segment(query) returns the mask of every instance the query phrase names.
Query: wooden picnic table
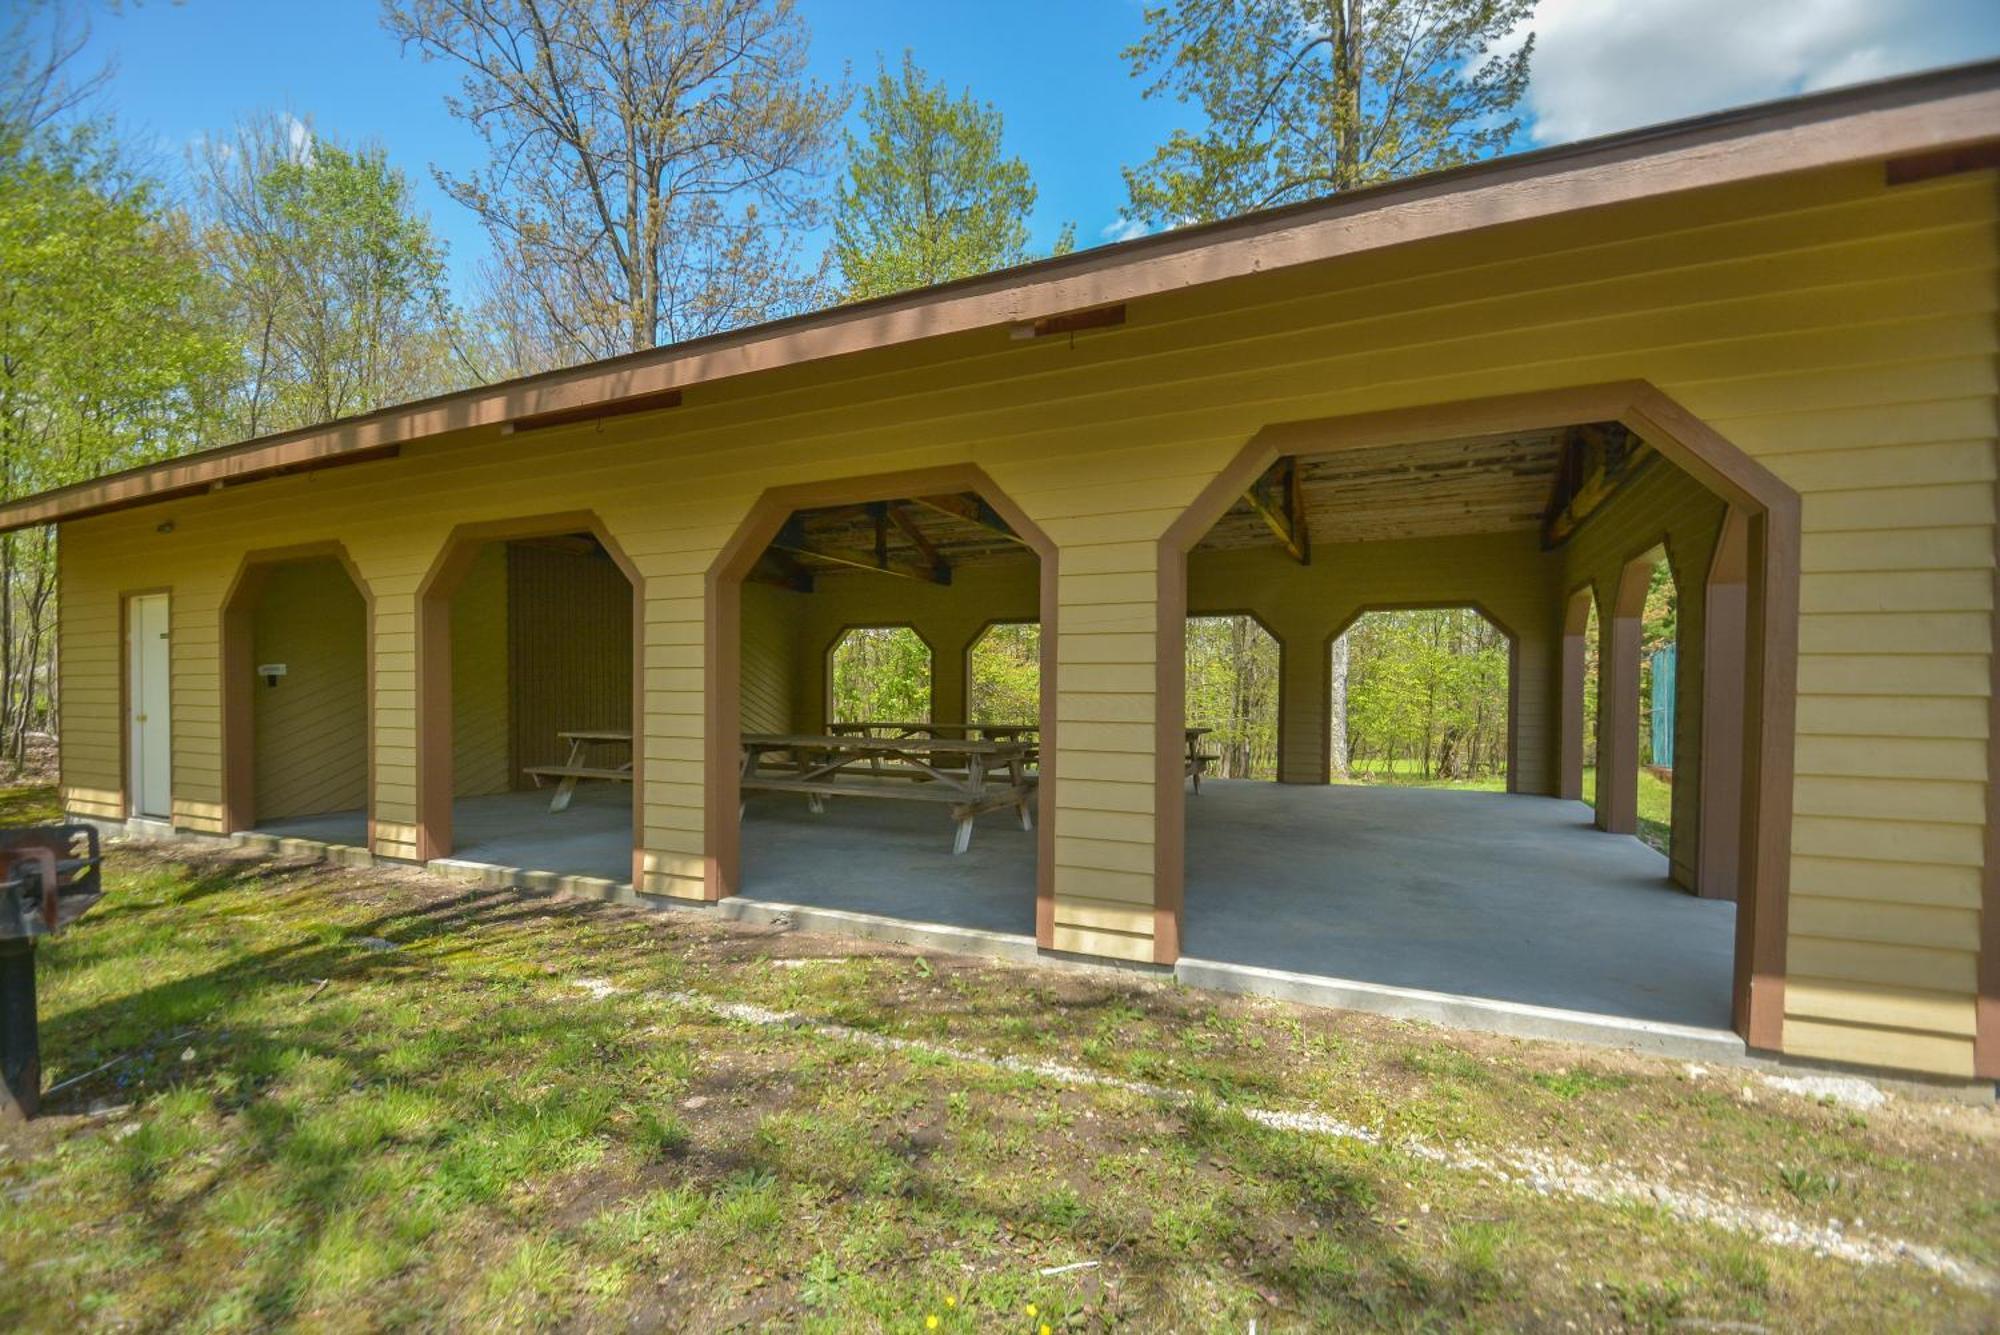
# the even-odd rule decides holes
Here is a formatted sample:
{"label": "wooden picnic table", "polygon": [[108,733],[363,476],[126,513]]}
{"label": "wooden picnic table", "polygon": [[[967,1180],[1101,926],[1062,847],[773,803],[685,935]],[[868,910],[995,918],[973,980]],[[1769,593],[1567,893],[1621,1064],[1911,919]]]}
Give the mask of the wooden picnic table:
{"label": "wooden picnic table", "polygon": [[[926,736],[892,737],[831,733],[823,734],[745,734],[740,789],[744,791],[805,793],[810,810],[823,813],[828,795],[946,803],[953,826],[953,852],[960,855],[968,849],[975,817],[984,812],[1012,806],[1025,830],[1032,830],[1036,779],[1026,768],[1032,745],[1024,741]],[[765,761],[779,753],[791,758],[786,769],[765,769]]]}
{"label": "wooden picnic table", "polygon": [[[963,724],[887,721],[852,721],[830,724],[827,731],[835,735],[904,738],[935,737],[983,737],[990,740],[1022,740],[1037,743],[1040,730],[1038,725],[994,724]],[[1200,792],[1201,780],[1207,770],[1222,759],[1220,754],[1201,750],[1201,739],[1214,730],[1206,727],[1185,728],[1186,751],[1182,767],[1197,796]],[[1039,744],[1033,746],[1027,761],[1031,764],[1039,764]]]}
{"label": "wooden picnic table", "polygon": [[850,721],[828,724],[827,732],[834,735],[903,738],[974,738],[998,741],[1023,741],[1029,744],[1028,764],[1035,765],[1039,762],[1039,725],[873,721]]}
{"label": "wooden picnic table", "polygon": [[1194,794],[1199,796],[1201,780],[1207,768],[1220,760],[1219,753],[1201,751],[1200,740],[1214,730],[1207,728],[1191,727],[1185,729],[1186,745],[1184,768],[1186,777],[1191,780]]}
{"label": "wooden picnic table", "polygon": [[[525,771],[539,789],[547,778],[557,780],[557,785],[548,810],[559,814],[569,806],[578,782],[584,779],[631,783],[634,779],[632,759],[629,754],[633,739],[631,729],[577,729],[557,732],[557,738],[569,745],[566,761],[559,765],[525,767]],[[589,752],[595,747],[622,745],[627,749],[627,756],[622,765],[612,766],[586,764]]]}

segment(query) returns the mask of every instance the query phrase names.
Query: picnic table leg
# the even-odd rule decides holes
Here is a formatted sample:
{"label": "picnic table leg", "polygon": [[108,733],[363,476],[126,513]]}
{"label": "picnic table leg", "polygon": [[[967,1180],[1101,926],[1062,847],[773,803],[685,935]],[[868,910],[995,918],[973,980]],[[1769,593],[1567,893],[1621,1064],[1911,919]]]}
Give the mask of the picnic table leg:
{"label": "picnic table leg", "polygon": [[558,784],[549,807],[551,813],[561,813],[569,807],[578,781],[576,775],[564,775]]}
{"label": "picnic table leg", "polygon": [[965,853],[969,848],[979,803],[983,795],[984,757],[976,752],[967,756],[967,778],[970,800],[965,805],[955,805],[952,809],[955,824],[953,853],[957,855]]}

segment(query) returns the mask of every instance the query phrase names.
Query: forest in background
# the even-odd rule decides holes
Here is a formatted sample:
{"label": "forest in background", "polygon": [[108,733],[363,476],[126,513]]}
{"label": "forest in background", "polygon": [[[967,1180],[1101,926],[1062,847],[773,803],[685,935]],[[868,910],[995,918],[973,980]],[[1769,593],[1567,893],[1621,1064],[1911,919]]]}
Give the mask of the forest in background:
{"label": "forest in background", "polygon": [[[1342,635],[1348,658],[1345,722],[1344,770],[1336,767],[1335,779],[1406,784],[1486,784],[1506,777],[1510,642],[1486,617],[1468,607],[1373,611],[1360,616]],[[1273,779],[1277,776],[1281,647],[1253,617],[1234,615],[1189,617],[1186,636],[1185,712],[1188,726],[1208,729],[1201,746],[1219,756],[1212,773],[1225,778]],[[908,626],[850,629],[831,652],[832,721],[929,721],[932,651]],[[1033,622],[991,626],[969,651],[969,722],[1034,724],[1039,721],[1039,627]],[[1652,655],[1676,642],[1677,601],[1668,563],[1656,564],[1642,620],[1640,763],[1651,766]],[[1599,674],[1595,608],[1586,635],[1585,764],[1594,765]],[[938,663],[937,670],[961,670],[958,664]]]}
{"label": "forest in background", "polygon": [[[848,300],[984,273],[1031,259],[1027,221],[1038,195],[1028,164],[1007,152],[998,108],[930,76],[911,53],[830,85],[808,74],[809,20],[788,0],[381,0],[380,25],[410,58],[438,62],[460,79],[446,107],[478,132],[488,160],[461,175],[428,166],[446,196],[481,222],[490,251],[453,300],[446,248],[415,199],[396,145],[353,142],[311,115],[269,108],[200,136],[169,162],[151,135],[126,133],[103,108],[117,71],[88,62],[91,18],[118,10],[65,0],[16,0],[0,18],[0,502],[198,450],[362,414],[421,397],[720,332]],[[1187,121],[1124,173],[1126,223],[1144,229],[1222,218],[1491,156],[1515,137],[1535,41],[1521,40],[1534,0],[1435,0],[1424,6],[1346,3],[1302,9],[1288,0],[1166,0],[1143,11],[1143,35],[1122,53],[1136,96],[1186,107]],[[56,534],[46,529],[0,536],[0,760],[15,765],[56,726]],[[1229,742],[1247,769],[1269,764],[1273,743],[1234,723]],[[991,699],[1022,709],[1019,676],[994,668]]]}

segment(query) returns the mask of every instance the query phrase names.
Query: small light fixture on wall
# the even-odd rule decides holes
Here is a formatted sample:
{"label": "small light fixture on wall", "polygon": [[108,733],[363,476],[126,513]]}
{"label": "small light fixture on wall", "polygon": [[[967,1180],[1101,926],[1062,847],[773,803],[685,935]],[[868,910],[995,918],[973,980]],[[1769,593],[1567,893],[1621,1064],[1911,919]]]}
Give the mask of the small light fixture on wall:
{"label": "small light fixture on wall", "polygon": [[287,665],[283,663],[271,663],[258,666],[257,671],[268,687],[275,687],[280,679],[287,674]]}

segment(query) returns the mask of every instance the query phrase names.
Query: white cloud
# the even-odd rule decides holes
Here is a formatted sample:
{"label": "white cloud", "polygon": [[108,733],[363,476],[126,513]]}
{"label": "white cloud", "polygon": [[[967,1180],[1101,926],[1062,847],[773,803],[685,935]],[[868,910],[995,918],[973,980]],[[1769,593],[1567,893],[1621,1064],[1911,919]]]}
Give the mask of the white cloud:
{"label": "white cloud", "polygon": [[1148,234],[1150,229],[1147,224],[1139,220],[1120,217],[1102,227],[1099,234],[1107,241],[1113,243],[1126,241]]}
{"label": "white cloud", "polygon": [[309,123],[287,113],[284,118],[290,158],[294,162],[311,166],[314,135]]}
{"label": "white cloud", "polygon": [[1530,137],[1540,143],[1562,142],[1807,91],[1988,57],[2000,50],[2000,6],[1987,0],[1632,0],[1542,0],[1532,24],[1537,40],[1527,105]]}

